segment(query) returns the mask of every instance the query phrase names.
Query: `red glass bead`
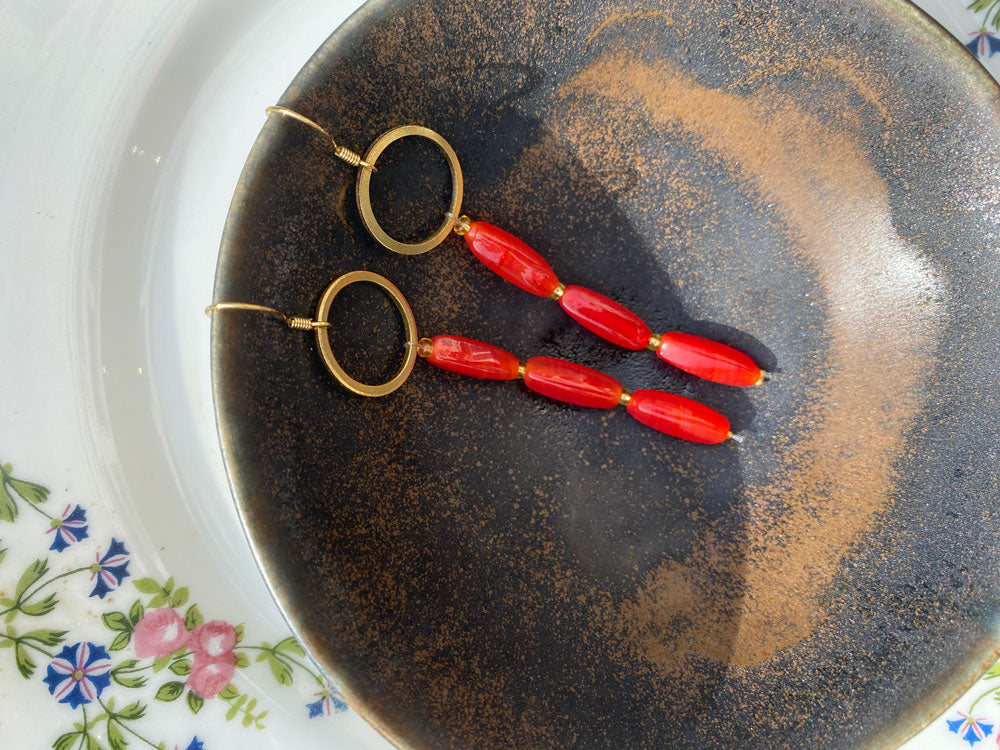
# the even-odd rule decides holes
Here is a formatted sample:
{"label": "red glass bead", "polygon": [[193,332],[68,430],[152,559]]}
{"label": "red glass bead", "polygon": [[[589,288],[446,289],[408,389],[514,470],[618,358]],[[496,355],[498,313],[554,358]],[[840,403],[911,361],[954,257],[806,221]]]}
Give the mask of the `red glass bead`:
{"label": "red glass bead", "polygon": [[439,335],[431,338],[432,348],[426,357],[427,361],[442,369],[477,378],[497,380],[513,380],[518,376],[519,361],[513,354],[494,346],[475,340],[458,336],[446,335]]}
{"label": "red glass bead", "polygon": [[481,221],[474,221],[464,236],[468,246],[475,256],[492,270],[508,281],[529,292],[543,297],[551,295],[559,283],[555,274],[543,258],[525,243],[502,229]]}
{"label": "red glass bead", "polygon": [[595,334],[619,346],[633,350],[639,350],[648,345],[650,337],[650,329],[637,315],[613,300],[589,289],[576,286],[567,286],[559,301],[563,309],[576,321]]}
{"label": "red glass bead", "polygon": [[530,389],[545,396],[580,406],[598,408],[611,408],[619,404],[623,388],[614,378],[603,373],[578,364],[550,357],[533,357],[526,362],[524,374],[525,385]]}
{"label": "red glass bead", "polygon": [[657,353],[660,358],[686,372],[717,383],[738,386],[750,386],[759,384],[763,376],[763,372],[749,356],[729,346],[695,335],[677,332],[663,333]]}
{"label": "red glass bead", "polygon": [[638,421],[652,428],[681,439],[707,444],[713,444],[725,441],[730,436],[730,424],[725,417],[712,409],[695,401],[675,394],[652,390],[637,390],[632,394],[627,406],[627,411]]}

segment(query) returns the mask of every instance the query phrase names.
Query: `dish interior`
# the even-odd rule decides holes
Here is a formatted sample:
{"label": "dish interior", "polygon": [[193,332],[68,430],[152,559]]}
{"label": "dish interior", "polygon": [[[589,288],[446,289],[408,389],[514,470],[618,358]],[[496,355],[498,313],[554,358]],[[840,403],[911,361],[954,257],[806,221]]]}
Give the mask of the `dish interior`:
{"label": "dish interior", "polygon": [[[720,340],[748,352],[776,377],[761,388],[737,389],[697,381],[645,353],[616,349],[577,326],[554,304],[522,292],[487,271],[454,236],[424,256],[389,254],[366,233],[355,203],[355,172],[335,159],[328,141],[300,123],[272,115],[251,152],[232,207],[219,261],[215,299],[257,303],[310,315],[324,287],[342,273],[361,268],[387,276],[407,295],[421,335],[452,333],[488,341],[520,356],[559,356],[608,372],[629,388],[659,388],[692,397],[726,414],[747,441],[706,447],[676,441],[633,422],[623,410],[597,412],[548,401],[515,383],[476,382],[417,363],[409,382],[391,396],[367,400],[341,389],[320,363],[314,337],[244,313],[214,316],[213,369],[219,426],[230,475],[250,539],[276,597],[305,643],[363,714],[399,745],[418,747],[694,747],[726,739],[754,746],[823,747],[895,742],[914,732],[969,682],[996,645],[1000,550],[989,522],[998,496],[997,411],[1000,156],[998,88],[959,46],[909,4],[872,0],[699,5],[532,2],[443,3],[381,0],[362,7],[309,61],[280,100],[358,151],[397,124],[418,123],[440,132],[457,151],[465,178],[463,212],[509,230],[543,254],[564,282],[590,287],[629,306],[657,331],[681,330]],[[451,189],[446,163],[432,145],[410,137],[385,150],[372,181],[375,215],[397,240],[415,240],[438,226]],[[332,310],[334,352],[352,375],[370,383],[388,378],[402,359],[400,319],[377,289],[355,285],[338,297]]]}

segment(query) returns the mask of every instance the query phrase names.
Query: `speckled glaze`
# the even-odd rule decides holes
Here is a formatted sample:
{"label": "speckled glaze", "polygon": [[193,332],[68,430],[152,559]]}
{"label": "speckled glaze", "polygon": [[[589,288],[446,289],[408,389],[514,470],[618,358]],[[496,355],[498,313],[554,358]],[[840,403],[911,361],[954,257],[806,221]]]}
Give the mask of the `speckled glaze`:
{"label": "speckled glaze", "polygon": [[[630,420],[623,410],[592,411],[547,401],[516,383],[474,382],[418,363],[410,380],[392,396],[366,400],[342,390],[322,367],[312,337],[248,314],[215,315],[213,358],[220,433],[235,492],[261,567],[299,636],[362,714],[402,748],[851,747],[895,744],[945,708],[995,658],[1000,595],[1000,545],[993,520],[1000,489],[997,436],[1000,285],[1000,95],[964,49],[908,4],[878,0],[715,4],[599,2],[378,2],[364,5],[311,59],[279,102],[316,120],[357,151],[396,124],[433,127],[453,143],[467,179],[463,212],[508,230],[539,251],[565,283],[584,285],[625,304],[657,331],[682,330],[739,346],[777,377],[759,389],[726,388],[690,378],[645,352],[624,352],[573,324],[554,303],[525,294],[487,271],[456,236],[423,257],[394,256],[365,233],[354,202],[354,176],[315,132],[283,117],[267,120],[237,188],[220,258],[215,299],[256,302],[307,315],[332,278],[360,267],[389,277],[411,301],[421,335],[451,333],[488,341],[520,356],[556,356],[605,371],[630,388],[662,388],[694,398],[726,414],[748,441],[707,447],[673,440]],[[448,168],[429,144],[406,141],[386,150],[371,188],[376,212],[391,235],[411,241],[435,228],[448,198]],[[386,379],[401,360],[401,322],[377,290],[352,286],[334,304],[334,349],[349,371],[364,380]]]}

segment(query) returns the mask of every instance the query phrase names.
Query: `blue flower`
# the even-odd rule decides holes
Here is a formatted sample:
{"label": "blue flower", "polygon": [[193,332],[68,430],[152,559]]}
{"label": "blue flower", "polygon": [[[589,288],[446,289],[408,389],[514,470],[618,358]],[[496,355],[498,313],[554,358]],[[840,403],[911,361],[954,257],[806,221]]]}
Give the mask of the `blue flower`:
{"label": "blue flower", "polygon": [[91,580],[96,579],[96,583],[89,597],[96,596],[103,599],[106,594],[115,589],[121,584],[122,580],[130,575],[127,568],[129,562],[128,553],[123,543],[112,538],[107,553],[89,567],[92,573]]}
{"label": "blue flower", "polygon": [[325,690],[313,694],[319,698],[314,702],[306,704],[309,718],[313,718],[324,714],[329,715],[346,711],[348,707],[340,692],[328,684]]}
{"label": "blue flower", "polygon": [[324,711],[324,700],[322,698],[314,702],[306,704],[309,719],[322,715]]}
{"label": "blue flower", "polygon": [[961,712],[957,712],[960,718],[952,720],[946,718],[946,722],[950,731],[958,735],[972,746],[984,739],[992,733],[994,725],[985,723],[980,719],[969,716]]}
{"label": "blue flower", "polygon": [[89,703],[98,698],[103,690],[109,686],[111,679],[111,661],[105,648],[88,642],[79,642],[72,645],[64,647],[48,666],[44,681],[48,686],[50,692],[60,703],[68,703],[71,708],[75,709],[81,705]]}
{"label": "blue flower", "polygon": [[992,32],[987,31],[984,27],[979,30],[971,34],[972,40],[965,45],[969,51],[981,58],[991,57],[995,53],[1000,52],[1000,39]]}
{"label": "blue flower", "polygon": [[61,515],[61,518],[53,519],[50,528],[45,532],[55,534],[50,549],[61,552],[71,545],[88,537],[88,530],[86,514],[83,508],[79,504],[71,511],[72,505],[68,504]]}
{"label": "blue flower", "polygon": [[186,749],[187,750],[204,750],[204,743],[198,739],[195,735]]}

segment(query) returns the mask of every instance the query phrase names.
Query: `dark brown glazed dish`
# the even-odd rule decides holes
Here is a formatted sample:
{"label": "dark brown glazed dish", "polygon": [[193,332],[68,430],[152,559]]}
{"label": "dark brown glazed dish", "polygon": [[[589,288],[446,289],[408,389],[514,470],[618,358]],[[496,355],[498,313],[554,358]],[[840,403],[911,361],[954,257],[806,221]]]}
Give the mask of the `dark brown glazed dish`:
{"label": "dark brown glazed dish", "polygon": [[[516,384],[472,381],[419,364],[407,384],[389,397],[368,400],[341,390],[316,357],[314,338],[244,313],[214,316],[213,371],[221,439],[236,496],[261,567],[294,628],[359,711],[402,748],[852,747],[896,744],[941,711],[995,656],[1000,608],[1000,545],[997,536],[1000,315],[1000,97],[996,86],[958,44],[907,3],[876,0],[681,3],[376,1],[367,4],[329,38],[280,99],[358,151],[391,126],[417,122],[442,133],[456,149],[467,180],[463,212],[508,229],[543,253],[565,282],[583,284],[624,302],[658,330],[684,330],[736,345],[777,375],[764,387],[740,390],[697,381],[641,352],[626,353],[580,329],[554,305],[512,288],[480,265],[456,236],[424,256],[389,254],[365,232],[354,202],[355,173],[334,159],[328,141],[288,118],[270,117],[251,153],[234,199],[220,256],[216,296],[310,315],[324,286],[345,271],[364,268],[390,278],[410,300],[422,335],[453,333],[486,340],[520,355],[556,355],[603,370],[627,384],[687,394],[725,413],[748,442],[703,447],[660,436],[618,412],[595,412],[547,401]],[[385,151],[372,187],[376,214],[398,239],[414,239],[434,229],[447,202],[448,172],[433,146],[408,139]],[[386,379],[400,359],[400,320],[374,289],[351,287],[334,304],[334,350],[363,381]]]}

